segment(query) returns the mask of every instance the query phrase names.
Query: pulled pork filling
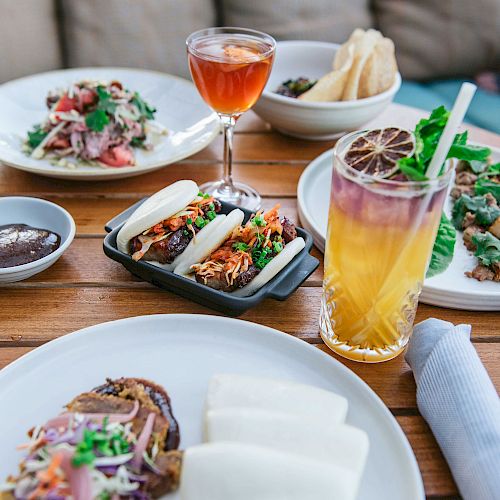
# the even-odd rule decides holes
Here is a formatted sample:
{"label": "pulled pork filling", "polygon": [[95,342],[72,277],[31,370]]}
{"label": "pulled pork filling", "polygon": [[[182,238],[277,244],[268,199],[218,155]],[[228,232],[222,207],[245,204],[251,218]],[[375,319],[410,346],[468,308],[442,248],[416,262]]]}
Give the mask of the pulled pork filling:
{"label": "pulled pork filling", "polygon": [[229,238],[201,264],[197,264],[192,266],[197,281],[218,290],[230,292],[247,285],[276,255],[282,251],[286,244],[297,237],[296,229],[293,223],[284,216],[280,221],[278,212],[280,205],[278,204],[266,213],[260,211],[249,220],[246,225],[237,227]]}
{"label": "pulled pork filling", "polygon": [[184,209],[171,217],[162,221],[131,240],[130,249],[133,259],[137,261],[143,258],[150,261],[157,261],[163,264],[172,263],[174,259],[184,251],[197,232],[213,220],[221,209],[221,205],[219,201],[208,195],[199,193],[196,199]]}

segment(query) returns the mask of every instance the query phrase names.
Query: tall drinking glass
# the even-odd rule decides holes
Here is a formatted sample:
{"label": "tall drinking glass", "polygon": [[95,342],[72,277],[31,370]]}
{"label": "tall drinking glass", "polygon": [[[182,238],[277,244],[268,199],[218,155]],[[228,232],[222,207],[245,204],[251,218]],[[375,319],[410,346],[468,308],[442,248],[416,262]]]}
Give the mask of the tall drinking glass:
{"label": "tall drinking glass", "polygon": [[271,71],[275,49],[275,40],[267,34],[248,29],[238,28],[209,28],[191,34],[186,41],[189,66],[192,78],[202,97],[219,116],[224,130],[224,175],[222,180],[201,185],[201,190],[217,198],[254,211],[260,208],[261,198],[257,191],[248,185],[232,180],[232,144],[234,126],[239,116],[251,108],[261,95]]}
{"label": "tall drinking glass", "polygon": [[410,182],[387,180],[361,173],[345,163],[343,157],[352,142],[366,130],[349,134],[340,139],[335,147],[328,229],[325,252],[325,270],[320,321],[320,329],[323,340],[333,351],[351,360],[370,362],[385,361],[398,355],[408,342],[411,333],[419,296],[432,250],[452,170],[450,169],[438,179],[422,182]]}

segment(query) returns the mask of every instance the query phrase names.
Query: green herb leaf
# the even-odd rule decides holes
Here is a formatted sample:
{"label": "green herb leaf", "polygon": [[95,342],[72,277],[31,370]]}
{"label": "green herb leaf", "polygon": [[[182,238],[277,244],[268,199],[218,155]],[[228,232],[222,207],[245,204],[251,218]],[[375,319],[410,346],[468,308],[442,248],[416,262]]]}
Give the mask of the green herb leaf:
{"label": "green herb leaf", "polygon": [[238,251],[242,251],[244,252],[249,250],[250,246],[243,242],[236,242],[234,243],[233,244],[233,249],[237,250]]}
{"label": "green herb leaf", "polygon": [[131,141],[130,140],[130,144],[132,147],[136,147],[141,148],[139,147],[144,147],[144,143],[146,139],[146,136],[141,136],[139,137],[133,137]]}
{"label": "green herb leaf", "polygon": [[450,148],[448,153],[447,158],[455,158],[460,160],[471,161],[473,160],[478,161],[485,161],[491,154],[491,149],[484,147],[471,145],[453,144]]}
{"label": "green herb leaf", "polygon": [[486,171],[480,175],[475,184],[475,190],[476,194],[480,195],[484,195],[490,193],[495,197],[498,203],[500,203],[500,163],[495,163],[497,164],[490,165]]}
{"label": "green herb leaf", "polygon": [[28,143],[31,148],[35,149],[44,140],[48,133],[48,132],[43,131],[40,126],[41,125],[36,125],[32,131],[28,132]]}
{"label": "green herb leaf", "polygon": [[98,86],[96,90],[98,97],[97,109],[99,109],[112,115],[116,112],[117,104],[113,99],[112,95],[108,92],[102,86]]}
{"label": "green herb leaf", "polygon": [[216,218],[216,213],[213,211],[211,210],[206,212],[206,216],[210,222]]}
{"label": "green herb leaf", "polygon": [[473,160],[468,162],[467,162],[470,167],[471,170],[476,174],[480,174],[486,170],[489,164],[485,161]]}
{"label": "green herb leaf", "polygon": [[96,109],[96,110],[86,115],[85,122],[88,128],[96,132],[102,132],[107,124],[108,124],[110,120],[105,111],[100,109]]}
{"label": "green herb leaf", "polygon": [[138,108],[138,110],[142,117],[149,120],[153,120],[156,109],[152,107],[141,98],[139,94],[135,92],[131,102]]}
{"label": "green herb leaf", "polygon": [[426,277],[429,278],[445,271],[453,259],[454,249],[456,238],[456,233],[455,229],[448,218],[443,214],[442,214],[440,223],[436,237]]}
{"label": "green herb leaf", "polygon": [[399,161],[399,167],[402,173],[406,175],[410,180],[415,181],[424,181],[428,178],[423,174],[422,174],[417,165],[415,158],[411,157],[412,158],[405,158]]}
{"label": "green herb leaf", "polygon": [[477,249],[475,255],[482,264],[486,266],[490,266],[496,263],[500,262],[500,240],[491,233],[489,231],[484,233],[476,233],[472,238],[472,242],[476,245]]}
{"label": "green herb leaf", "polygon": [[476,223],[481,226],[487,228],[500,216],[500,209],[496,206],[488,204],[488,200],[482,196],[471,197],[467,194],[463,194],[456,201],[453,207],[452,214],[452,221],[456,229],[461,230],[463,229],[463,221],[467,212],[474,214]]}

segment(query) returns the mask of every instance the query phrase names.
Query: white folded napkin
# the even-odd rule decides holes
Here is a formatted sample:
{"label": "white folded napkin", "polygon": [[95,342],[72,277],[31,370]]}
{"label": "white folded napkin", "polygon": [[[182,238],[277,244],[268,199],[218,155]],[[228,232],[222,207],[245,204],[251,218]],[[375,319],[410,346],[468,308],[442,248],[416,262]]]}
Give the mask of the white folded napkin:
{"label": "white folded napkin", "polygon": [[471,329],[470,325],[456,325],[432,318],[416,325],[405,357],[413,371],[417,386],[417,402],[419,410],[429,425],[450,467],[461,494],[465,500],[487,500],[500,499],[500,401],[497,393],[469,338]]}

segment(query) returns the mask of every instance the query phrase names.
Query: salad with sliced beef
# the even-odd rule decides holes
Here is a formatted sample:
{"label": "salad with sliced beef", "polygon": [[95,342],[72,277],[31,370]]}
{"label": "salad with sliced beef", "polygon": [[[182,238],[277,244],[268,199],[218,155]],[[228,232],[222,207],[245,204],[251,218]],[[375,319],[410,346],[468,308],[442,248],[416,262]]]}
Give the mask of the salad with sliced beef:
{"label": "salad with sliced beef", "polygon": [[452,214],[452,221],[456,229],[463,232],[464,246],[477,257],[478,262],[475,268],[466,272],[467,276],[481,281],[488,280],[500,282],[500,163],[493,164],[490,159],[484,161],[462,161],[457,165],[456,172],[455,185],[451,192],[454,202]]}
{"label": "salad with sliced beef", "polygon": [[168,133],[164,127],[154,121],[155,109],[141,97],[139,93],[126,89],[120,81],[102,82],[88,80],[76,83],[67,88],[49,92],[46,101],[48,112],[46,119],[28,132],[25,142],[25,152],[35,159],[49,158],[57,166],[75,167],[80,163],[104,167],[122,167],[135,165],[135,149],[151,150],[158,142],[161,136]]}

